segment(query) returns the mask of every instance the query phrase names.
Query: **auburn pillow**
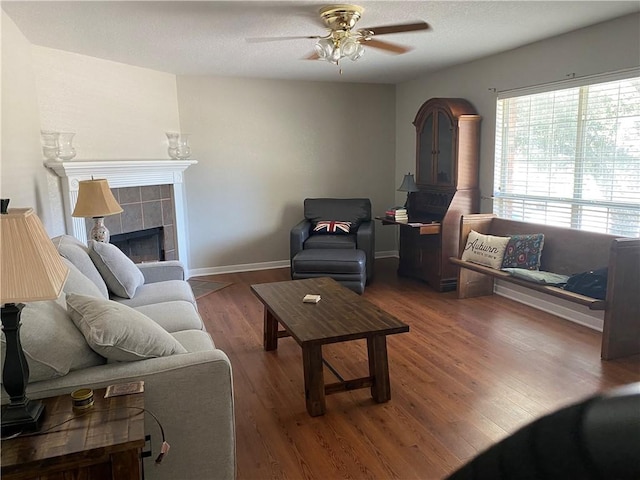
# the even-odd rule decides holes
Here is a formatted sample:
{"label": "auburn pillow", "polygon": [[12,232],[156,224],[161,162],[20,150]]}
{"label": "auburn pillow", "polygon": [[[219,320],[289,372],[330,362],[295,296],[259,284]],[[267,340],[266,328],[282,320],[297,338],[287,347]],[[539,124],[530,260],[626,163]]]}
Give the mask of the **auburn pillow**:
{"label": "auburn pillow", "polygon": [[509,241],[510,237],[503,237],[481,234],[471,229],[462,255],[461,260],[473,262],[493,268],[500,269],[502,265],[505,250]]}
{"label": "auburn pillow", "polygon": [[313,232],[316,234],[341,234],[343,235],[351,233],[351,222],[347,221],[337,221],[324,220],[316,222],[313,228]]}

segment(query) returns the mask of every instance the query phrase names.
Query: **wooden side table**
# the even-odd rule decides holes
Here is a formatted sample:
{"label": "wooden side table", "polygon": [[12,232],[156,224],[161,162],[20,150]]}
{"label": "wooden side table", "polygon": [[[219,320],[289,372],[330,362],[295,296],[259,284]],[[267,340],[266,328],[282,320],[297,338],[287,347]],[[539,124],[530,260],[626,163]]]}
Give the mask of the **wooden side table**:
{"label": "wooden side table", "polygon": [[94,392],[95,406],[87,413],[80,415],[73,413],[70,394],[44,399],[45,409],[43,425],[38,433],[1,441],[1,475],[3,480],[51,479],[70,478],[138,480],[142,478],[142,464],[141,453],[145,443],[144,422],[144,393],[104,398],[105,388]]}

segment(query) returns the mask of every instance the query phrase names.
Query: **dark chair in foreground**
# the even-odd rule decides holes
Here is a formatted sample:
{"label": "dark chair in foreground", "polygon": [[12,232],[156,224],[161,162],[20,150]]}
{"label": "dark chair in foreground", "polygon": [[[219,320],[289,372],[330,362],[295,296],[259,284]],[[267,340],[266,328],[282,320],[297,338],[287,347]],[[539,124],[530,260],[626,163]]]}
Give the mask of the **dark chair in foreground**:
{"label": "dark chair in foreground", "polygon": [[364,291],[364,286],[373,278],[375,246],[374,223],[371,217],[371,203],[369,199],[359,198],[342,199],[334,198],[309,198],[304,201],[304,219],[290,230],[290,255],[292,279],[310,278],[324,276],[331,277],[360,294]]}
{"label": "dark chair in foreground", "polygon": [[640,479],[640,383],[634,383],[603,394],[594,396],[534,421],[482,453],[450,476],[446,480],[599,480],[608,479],[625,480]]}

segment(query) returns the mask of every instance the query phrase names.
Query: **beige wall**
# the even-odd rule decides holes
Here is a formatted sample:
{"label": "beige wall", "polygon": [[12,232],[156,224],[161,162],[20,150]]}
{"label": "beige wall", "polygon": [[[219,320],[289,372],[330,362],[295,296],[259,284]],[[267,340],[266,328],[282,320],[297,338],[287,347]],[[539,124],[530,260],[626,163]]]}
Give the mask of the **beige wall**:
{"label": "beige wall", "polygon": [[168,158],[166,132],[180,130],[175,75],[64,51],[41,47],[33,46],[34,65],[36,74],[41,127],[45,130],[77,132],[73,142],[77,152],[77,159],[98,159],[102,160]]}
{"label": "beige wall", "polygon": [[411,124],[421,104],[432,97],[460,97],[468,99],[483,117],[481,129],[480,187],[483,198],[481,208],[483,212],[491,212],[492,206],[490,199],[493,187],[493,174],[496,94],[488,89],[494,88],[499,91],[563,80],[569,74],[583,76],[640,66],[640,15],[634,14],[476,61],[451,68],[397,86],[396,121],[396,184],[400,182],[404,173],[415,170],[415,127]]}
{"label": "beige wall", "polygon": [[2,198],[11,198],[10,207],[32,207],[40,217],[50,235],[64,233],[64,227],[60,220],[61,197],[58,188],[58,179],[43,168],[40,141],[40,123],[36,92],[36,83],[30,44],[7,15],[0,9],[2,41],[1,124],[0,191]]}
{"label": "beige wall", "polygon": [[[199,164],[186,171],[188,212],[190,231],[191,267],[202,273],[224,270],[224,266],[243,265],[247,268],[259,268],[263,263],[289,261],[289,229],[302,218],[302,204],[305,197],[367,197],[372,200],[373,214],[380,214],[393,202],[394,182],[395,100],[394,87],[386,85],[363,85],[187,76],[178,78],[178,93],[181,124],[184,130],[192,134],[192,149]],[[377,226],[377,252],[395,249],[395,229]]]}

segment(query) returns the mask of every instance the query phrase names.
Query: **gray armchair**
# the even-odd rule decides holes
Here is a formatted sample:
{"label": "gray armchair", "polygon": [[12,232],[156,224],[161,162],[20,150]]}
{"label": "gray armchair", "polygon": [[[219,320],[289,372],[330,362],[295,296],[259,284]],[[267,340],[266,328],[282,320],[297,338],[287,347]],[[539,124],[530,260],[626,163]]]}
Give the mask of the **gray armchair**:
{"label": "gray armchair", "polygon": [[[366,276],[367,284],[373,278],[375,251],[375,242],[374,223],[371,217],[371,203],[369,199],[361,198],[340,199],[336,198],[307,198],[304,202],[304,219],[292,228],[290,234],[290,257],[291,263],[298,252],[308,249],[355,249],[362,250],[366,257]],[[315,234],[313,229],[318,221],[346,221],[351,222],[351,234]]]}

